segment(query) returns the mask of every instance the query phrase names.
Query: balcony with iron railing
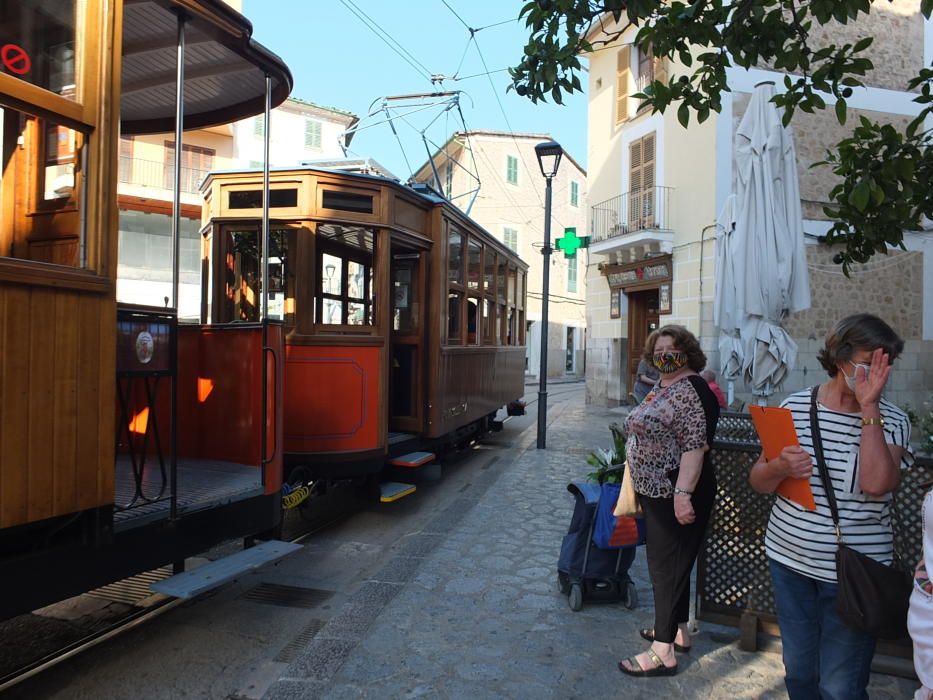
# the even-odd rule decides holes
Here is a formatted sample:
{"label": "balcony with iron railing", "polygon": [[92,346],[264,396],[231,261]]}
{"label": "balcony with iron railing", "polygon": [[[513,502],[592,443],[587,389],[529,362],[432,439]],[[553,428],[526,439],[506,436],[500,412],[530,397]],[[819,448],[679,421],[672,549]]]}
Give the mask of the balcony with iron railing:
{"label": "balcony with iron railing", "polygon": [[[119,160],[118,183],[139,187],[152,188],[170,192],[174,190],[174,174],[172,161],[164,162],[147,160],[128,156],[121,156]],[[183,166],[180,173],[180,192],[190,194],[197,194],[202,180],[208,174],[208,170],[197,169]]]}
{"label": "balcony with iron railing", "polygon": [[591,252],[608,253],[630,246],[655,243],[663,247],[672,243],[673,235],[670,220],[670,212],[673,187],[655,186],[625,193],[591,206]]}

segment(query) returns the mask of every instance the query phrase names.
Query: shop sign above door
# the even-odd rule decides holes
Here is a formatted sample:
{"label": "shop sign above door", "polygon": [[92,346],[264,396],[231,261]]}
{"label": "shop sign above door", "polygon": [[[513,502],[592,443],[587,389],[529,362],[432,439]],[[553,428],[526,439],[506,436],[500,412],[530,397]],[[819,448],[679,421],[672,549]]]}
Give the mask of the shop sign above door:
{"label": "shop sign above door", "polygon": [[655,287],[672,281],[672,262],[670,254],[637,262],[620,265],[606,265],[601,272],[606,276],[610,289],[648,288]]}

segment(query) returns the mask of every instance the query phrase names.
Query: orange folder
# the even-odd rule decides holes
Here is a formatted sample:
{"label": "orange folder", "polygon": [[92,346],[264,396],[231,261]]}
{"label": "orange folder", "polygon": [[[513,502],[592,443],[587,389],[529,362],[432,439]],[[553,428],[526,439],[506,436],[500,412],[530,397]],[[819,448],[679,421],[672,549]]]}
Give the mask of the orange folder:
{"label": "orange folder", "polygon": [[[785,408],[773,407],[765,407],[754,405],[748,407],[763,449],[765,458],[769,460],[778,457],[784,447],[800,445],[793,422],[791,410]],[[778,485],[777,493],[811,511],[815,510],[816,506],[808,478],[786,478]]]}

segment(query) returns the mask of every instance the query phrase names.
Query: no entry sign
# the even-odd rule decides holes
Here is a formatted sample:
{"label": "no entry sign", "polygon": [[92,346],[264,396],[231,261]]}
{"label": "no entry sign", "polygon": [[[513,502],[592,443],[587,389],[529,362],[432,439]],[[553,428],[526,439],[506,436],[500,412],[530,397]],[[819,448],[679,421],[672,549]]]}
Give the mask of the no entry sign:
{"label": "no entry sign", "polygon": [[5,44],[0,49],[0,63],[6,71],[18,75],[23,75],[29,72],[31,68],[31,60],[27,52],[21,47],[15,44]]}

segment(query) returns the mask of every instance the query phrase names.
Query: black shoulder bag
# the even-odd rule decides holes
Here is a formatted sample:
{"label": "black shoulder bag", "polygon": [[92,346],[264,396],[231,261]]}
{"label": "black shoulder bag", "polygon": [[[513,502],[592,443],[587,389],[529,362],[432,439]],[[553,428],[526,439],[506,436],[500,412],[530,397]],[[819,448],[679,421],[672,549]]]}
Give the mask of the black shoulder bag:
{"label": "black shoulder bag", "polygon": [[910,577],[905,573],[886,565],[847,546],[843,540],[835,494],[823,453],[817,411],[817,399],[818,385],[812,389],[810,413],[812,438],[818,468],[834,522],[837,539],[836,566],[838,587],[836,602],[836,611],[842,621],[848,625],[881,639],[899,639],[907,635],[907,614],[912,585]]}

